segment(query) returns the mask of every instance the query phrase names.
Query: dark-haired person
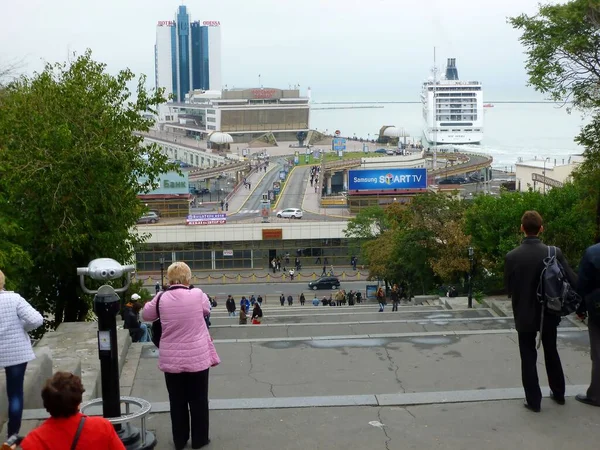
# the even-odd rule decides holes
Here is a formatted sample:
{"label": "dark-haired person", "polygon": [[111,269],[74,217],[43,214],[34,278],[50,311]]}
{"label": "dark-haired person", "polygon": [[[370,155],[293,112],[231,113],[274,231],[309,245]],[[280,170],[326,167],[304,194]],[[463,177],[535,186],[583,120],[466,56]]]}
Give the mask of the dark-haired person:
{"label": "dark-haired person", "polygon": [[584,318],[586,313],[588,314],[588,329],[590,344],[590,356],[592,361],[591,380],[589,387],[585,394],[576,394],[576,400],[592,406],[600,407],[600,311],[597,306],[600,302],[600,242],[586,249],[579,266],[579,276],[577,289],[583,300],[581,305],[577,312],[579,317]]}
{"label": "dark-haired person", "polygon": [[42,326],[44,320],[41,314],[36,310],[20,295],[14,292],[5,290],[5,276],[0,270],[0,368],[4,368],[6,379],[6,393],[8,401],[8,416],[7,437],[20,433],[24,398],[24,381],[27,364],[35,358],[28,332]]}
{"label": "dark-haired person", "polygon": [[[65,372],[56,372],[54,376],[47,380],[42,390],[43,405],[51,417],[43,422],[41,426],[28,433],[20,445],[23,450],[67,450],[72,448],[90,450],[124,450],[125,448],[109,421],[101,417],[90,417],[82,415],[79,411],[79,407],[82,401],[82,395],[85,391],[79,377],[71,373]],[[76,445],[73,445],[77,434],[80,429]]]}
{"label": "dark-haired person", "polygon": [[[537,368],[536,334],[540,330],[541,314],[541,304],[537,296],[537,290],[544,264],[544,260],[548,255],[548,246],[538,238],[543,231],[543,219],[537,211],[526,211],[521,218],[521,230],[525,235],[521,245],[508,253],[505,258],[504,277],[505,288],[511,298],[520,351],[522,380],[526,398],[524,406],[534,412],[540,412],[542,395],[539,383]],[[558,315],[545,314],[541,339],[544,349],[545,366],[551,391],[550,396],[557,403],[562,405],[565,401],[565,379],[561,362],[557,349],[557,328],[561,319]],[[562,266],[570,283],[576,286],[576,276],[569,266],[560,249],[556,247],[556,258]]]}

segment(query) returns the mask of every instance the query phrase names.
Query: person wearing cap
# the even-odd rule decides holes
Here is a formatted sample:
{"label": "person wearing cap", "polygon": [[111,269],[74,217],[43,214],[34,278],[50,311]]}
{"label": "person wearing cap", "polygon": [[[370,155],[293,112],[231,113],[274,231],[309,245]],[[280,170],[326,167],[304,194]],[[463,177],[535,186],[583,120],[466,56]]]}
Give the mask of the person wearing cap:
{"label": "person wearing cap", "polygon": [[142,298],[135,292],[131,297],[131,302],[126,304],[123,312],[124,328],[128,330],[133,342],[150,342],[149,332],[146,324],[139,321],[139,313],[143,306],[139,301]]}

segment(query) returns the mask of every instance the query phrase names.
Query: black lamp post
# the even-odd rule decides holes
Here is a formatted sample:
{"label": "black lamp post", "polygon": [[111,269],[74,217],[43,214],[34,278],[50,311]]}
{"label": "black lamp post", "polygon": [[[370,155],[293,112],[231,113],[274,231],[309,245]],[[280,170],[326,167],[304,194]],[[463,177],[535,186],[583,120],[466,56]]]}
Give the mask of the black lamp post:
{"label": "black lamp post", "polygon": [[165,258],[161,256],[159,260],[160,265],[161,277],[161,289],[164,289],[164,268]]}
{"label": "black lamp post", "polygon": [[468,249],[469,262],[468,285],[468,308],[472,308],[472,287],[473,269],[473,265],[474,251],[473,247],[469,246]]}

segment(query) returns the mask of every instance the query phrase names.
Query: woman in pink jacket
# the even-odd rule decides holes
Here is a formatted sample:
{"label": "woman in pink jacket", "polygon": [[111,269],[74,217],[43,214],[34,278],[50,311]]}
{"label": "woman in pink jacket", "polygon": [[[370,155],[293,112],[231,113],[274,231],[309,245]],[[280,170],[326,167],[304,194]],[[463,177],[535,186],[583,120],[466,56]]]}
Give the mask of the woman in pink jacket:
{"label": "woman in pink jacket", "polygon": [[195,288],[190,289],[191,271],[188,265],[183,262],[175,262],[168,267],[167,276],[170,287],[145,305],[142,314],[144,320],[153,321],[158,318],[156,308],[157,299],[160,295],[159,310],[162,327],[159,355],[159,369],[165,373],[166,384],[169,395],[173,439],[176,449],[184,449],[190,437],[190,417],[191,419],[191,441],[193,450],[201,448],[210,443],[209,436],[208,382],[209,368],[219,364],[220,360],[214,346],[204,319],[210,312],[210,305],[208,297],[202,290]]}

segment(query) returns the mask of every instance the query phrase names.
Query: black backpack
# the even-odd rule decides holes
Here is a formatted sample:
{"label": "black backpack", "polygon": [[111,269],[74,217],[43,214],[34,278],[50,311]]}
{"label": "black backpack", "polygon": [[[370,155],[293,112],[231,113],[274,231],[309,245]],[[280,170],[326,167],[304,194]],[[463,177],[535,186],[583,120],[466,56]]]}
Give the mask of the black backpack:
{"label": "black backpack", "polygon": [[568,315],[576,311],[582,300],[575,290],[570,284],[563,268],[556,256],[556,247],[552,246],[548,246],[548,255],[544,260],[544,267],[541,273],[537,291],[538,298],[542,304],[543,308],[548,310],[552,314],[562,316]]}

